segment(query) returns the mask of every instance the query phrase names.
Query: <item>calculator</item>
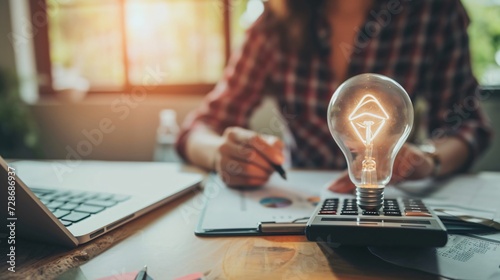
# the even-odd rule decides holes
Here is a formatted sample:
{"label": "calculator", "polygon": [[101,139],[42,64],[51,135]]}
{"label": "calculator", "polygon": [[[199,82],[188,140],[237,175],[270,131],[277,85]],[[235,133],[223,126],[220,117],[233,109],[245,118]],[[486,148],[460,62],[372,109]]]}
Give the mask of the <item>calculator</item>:
{"label": "calculator", "polygon": [[322,201],[317,207],[307,223],[305,231],[308,241],[333,243],[343,245],[370,246],[398,246],[421,247],[443,247],[447,242],[447,233],[443,224],[432,210],[426,206],[422,200],[410,198],[384,199],[383,206],[378,210],[372,211],[360,209],[354,198],[329,198]]}

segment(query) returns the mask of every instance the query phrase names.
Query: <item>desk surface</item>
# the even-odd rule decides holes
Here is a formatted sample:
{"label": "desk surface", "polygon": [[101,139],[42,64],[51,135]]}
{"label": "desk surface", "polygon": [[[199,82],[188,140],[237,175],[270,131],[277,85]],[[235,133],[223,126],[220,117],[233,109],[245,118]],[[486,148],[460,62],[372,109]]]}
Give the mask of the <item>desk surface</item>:
{"label": "desk surface", "polygon": [[327,248],[306,240],[303,236],[201,238],[194,235],[193,231],[203,204],[203,194],[198,190],[181,198],[103,236],[90,243],[69,251],[57,247],[25,241],[19,243],[17,272],[6,274],[6,267],[2,258],[2,272],[0,278],[18,278],[51,279],[66,271],[65,279],[92,279],[139,270],[146,264],[149,272],[155,279],[172,279],[196,272],[201,272],[209,279],[345,279],[349,278],[374,279],[439,279],[438,277],[422,272],[398,267],[385,262],[372,255],[366,248]]}

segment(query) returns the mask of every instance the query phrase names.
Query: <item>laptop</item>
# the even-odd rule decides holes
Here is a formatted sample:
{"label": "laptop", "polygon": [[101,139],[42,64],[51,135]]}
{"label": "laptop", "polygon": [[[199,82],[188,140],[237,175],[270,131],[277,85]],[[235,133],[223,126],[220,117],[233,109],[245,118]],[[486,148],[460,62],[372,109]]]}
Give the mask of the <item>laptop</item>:
{"label": "laptop", "polygon": [[182,165],[156,162],[117,162],[95,161],[17,161],[8,163],[0,156],[0,219],[7,222],[8,227],[1,227],[0,231],[5,237],[13,236],[72,247],[88,242],[120,226],[191,191],[199,185],[203,178],[202,174],[182,171]]}

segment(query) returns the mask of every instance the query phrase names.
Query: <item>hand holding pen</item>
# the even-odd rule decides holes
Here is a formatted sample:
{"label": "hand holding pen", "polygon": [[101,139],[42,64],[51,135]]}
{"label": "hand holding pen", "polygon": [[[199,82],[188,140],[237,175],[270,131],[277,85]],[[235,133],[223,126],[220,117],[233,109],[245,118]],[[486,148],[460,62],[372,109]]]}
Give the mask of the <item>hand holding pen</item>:
{"label": "hand holding pen", "polygon": [[267,135],[261,135],[255,132],[241,128],[236,127],[232,127],[225,130],[223,137],[223,142],[219,148],[215,158],[215,169],[224,182],[229,186],[233,187],[250,186],[260,186],[267,182],[272,173],[276,171],[285,179],[286,175],[281,166],[284,161],[283,150],[284,146],[283,142],[276,137]]}

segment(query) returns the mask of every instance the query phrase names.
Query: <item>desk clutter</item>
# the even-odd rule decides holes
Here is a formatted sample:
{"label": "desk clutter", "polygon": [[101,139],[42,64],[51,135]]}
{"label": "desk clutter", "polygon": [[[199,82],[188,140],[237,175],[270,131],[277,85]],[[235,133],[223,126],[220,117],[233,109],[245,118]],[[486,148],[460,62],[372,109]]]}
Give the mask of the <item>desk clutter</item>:
{"label": "desk clutter", "polygon": [[[265,267],[268,274],[272,266],[273,276],[283,277],[282,271],[286,271],[302,279],[324,279],[336,273],[345,273],[345,267],[352,267],[355,274],[361,263],[360,278],[370,271],[390,276],[413,275],[422,271],[455,279],[500,279],[500,233],[497,228],[500,221],[500,189],[497,184],[500,175],[495,173],[484,173],[458,176],[447,181],[437,182],[418,182],[387,188],[383,207],[377,211],[362,210],[357,205],[353,195],[343,195],[332,193],[326,189],[327,184],[341,174],[329,171],[302,171],[292,170],[286,183],[276,175],[263,188],[240,190],[228,188],[214,175],[208,177],[203,191],[165,211],[161,211],[146,218],[146,227],[139,221],[110,233],[110,239],[102,238],[96,242],[121,241],[101,254],[92,256],[90,261],[77,267],[87,279],[137,279],[138,271],[128,273],[147,262],[149,279],[228,279],[243,279],[232,275],[247,275],[247,264],[254,265],[256,273],[260,273],[257,267]],[[336,231],[343,225],[354,227],[349,234],[340,234],[321,240],[313,237],[311,242],[305,242],[308,231],[307,226],[315,226],[318,219],[323,220]],[[423,247],[399,246],[362,246],[352,246],[345,240],[335,240],[341,237],[359,242],[362,233],[367,240],[382,239],[416,244]],[[198,238],[192,234],[196,221],[208,234],[202,236],[247,236],[238,238]],[[419,235],[398,233],[389,238],[379,230],[399,228],[413,232],[419,229]],[[443,247],[432,247],[429,242],[438,235],[443,239],[443,233],[447,240]],[[201,211],[198,215],[184,216],[195,206]],[[136,260],[131,260],[129,254],[122,254],[128,248],[133,248]],[[418,193],[427,186],[432,186],[433,192]],[[425,236],[437,225],[434,237]],[[255,237],[251,235],[279,235],[279,237]],[[164,231],[175,228],[178,232],[170,231],[166,240]],[[313,268],[301,267],[306,263],[314,263]],[[187,217],[192,217],[188,224],[183,224]],[[369,268],[364,266],[365,262],[375,266]],[[339,243],[345,244],[338,248],[332,245]],[[395,266],[407,267],[414,270],[401,269]],[[190,264],[178,266],[190,259]],[[203,273],[189,274],[196,271]],[[71,277],[59,279],[76,279]]]}
{"label": "desk clutter", "polygon": [[[289,173],[290,179],[286,182],[280,182],[276,176],[272,178],[268,185],[258,190],[236,190],[227,188],[216,178],[209,179],[205,187],[207,200],[196,231],[200,236],[216,236],[305,234],[309,241],[333,245],[341,244],[346,245],[368,246],[373,254],[391,263],[453,278],[466,276],[471,279],[487,279],[491,276],[500,276],[500,232],[498,231],[500,219],[500,206],[498,202],[500,190],[496,185],[498,175],[491,173],[484,173],[477,175],[462,175],[447,181],[438,182],[422,181],[386,189],[386,197],[400,197],[384,199],[383,207],[376,211],[363,210],[359,208],[353,195],[333,194],[323,187],[340,174],[333,172],[319,172],[295,171]],[[218,196],[208,196],[217,188]],[[480,266],[484,267],[479,274],[474,271]],[[204,234],[199,234],[199,229],[205,229]],[[459,272],[470,271],[464,275]],[[264,225],[270,227],[265,231]],[[424,195],[420,194],[417,190],[421,190]]]}

